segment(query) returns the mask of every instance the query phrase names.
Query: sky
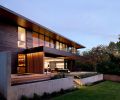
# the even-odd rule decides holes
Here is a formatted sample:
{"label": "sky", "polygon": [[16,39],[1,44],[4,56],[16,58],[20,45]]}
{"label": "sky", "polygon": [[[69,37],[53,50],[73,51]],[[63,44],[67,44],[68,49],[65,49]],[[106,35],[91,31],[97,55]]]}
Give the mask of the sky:
{"label": "sky", "polygon": [[118,36],[120,33],[120,0],[0,0],[0,5],[1,5],[10,9],[42,25],[59,33],[64,36],[81,44],[85,46],[87,48],[80,50],[82,51],[91,49],[91,48],[102,44],[103,45],[108,45],[110,41],[114,41],[114,42],[118,41]]}

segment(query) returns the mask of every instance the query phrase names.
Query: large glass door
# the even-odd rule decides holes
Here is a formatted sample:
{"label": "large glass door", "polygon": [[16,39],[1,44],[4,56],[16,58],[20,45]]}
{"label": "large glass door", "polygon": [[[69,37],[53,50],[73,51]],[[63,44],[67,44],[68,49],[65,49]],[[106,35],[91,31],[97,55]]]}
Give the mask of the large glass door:
{"label": "large glass door", "polygon": [[26,59],[25,54],[18,54],[18,65],[17,72],[20,73],[25,73],[26,71]]}

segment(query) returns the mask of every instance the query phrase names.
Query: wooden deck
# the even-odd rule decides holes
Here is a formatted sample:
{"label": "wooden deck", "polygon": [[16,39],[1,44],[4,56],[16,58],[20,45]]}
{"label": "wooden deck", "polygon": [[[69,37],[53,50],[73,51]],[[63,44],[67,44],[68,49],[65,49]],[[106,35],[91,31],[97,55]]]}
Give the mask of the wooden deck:
{"label": "wooden deck", "polygon": [[35,82],[48,80],[55,75],[55,73],[41,74],[35,74],[29,73],[31,74],[12,74],[11,77],[11,85],[17,85],[24,84],[31,83]]}

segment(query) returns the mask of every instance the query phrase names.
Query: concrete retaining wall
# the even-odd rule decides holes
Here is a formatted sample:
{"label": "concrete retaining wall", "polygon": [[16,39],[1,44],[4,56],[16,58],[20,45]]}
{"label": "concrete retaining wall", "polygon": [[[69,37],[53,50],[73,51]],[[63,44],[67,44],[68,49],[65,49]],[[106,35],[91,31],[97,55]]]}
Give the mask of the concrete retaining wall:
{"label": "concrete retaining wall", "polygon": [[73,78],[71,77],[67,77],[69,78],[63,78],[59,79],[51,80],[40,82],[25,84],[21,85],[11,86],[11,93],[12,91],[11,99],[9,100],[19,100],[22,95],[29,96],[27,97],[32,97],[34,93],[39,94],[37,95],[41,95],[46,92],[47,93],[51,93],[56,91],[60,91],[62,89],[69,89],[74,87],[73,80]]}
{"label": "concrete retaining wall", "polygon": [[84,85],[94,83],[100,81],[104,80],[103,79],[103,74],[98,74],[100,75],[97,75],[85,78],[81,79],[75,79],[75,82],[80,85]]}
{"label": "concrete retaining wall", "polygon": [[11,53],[9,52],[0,52],[0,93],[2,93],[5,97],[8,100],[19,100],[19,98],[23,95],[25,95],[29,97],[33,96],[34,92],[35,93],[39,95],[41,95],[45,92],[51,93],[56,91],[60,91],[62,89],[69,89],[74,87],[73,80],[73,78],[71,77],[58,79],[45,81],[39,82],[30,83],[26,84],[11,86]]}
{"label": "concrete retaining wall", "polygon": [[9,52],[0,52],[0,93],[2,93],[7,99],[9,96],[10,91],[8,90],[10,90],[11,78],[10,73],[11,75],[11,53]]}

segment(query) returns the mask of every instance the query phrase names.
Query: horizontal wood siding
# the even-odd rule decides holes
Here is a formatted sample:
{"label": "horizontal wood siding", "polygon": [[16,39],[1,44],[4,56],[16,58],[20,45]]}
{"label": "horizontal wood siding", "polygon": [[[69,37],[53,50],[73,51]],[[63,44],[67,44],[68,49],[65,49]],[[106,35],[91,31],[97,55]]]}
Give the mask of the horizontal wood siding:
{"label": "horizontal wood siding", "polygon": [[33,53],[27,54],[27,72],[30,73],[43,73],[44,67],[44,53],[42,52],[36,52],[38,53]]}
{"label": "horizontal wood siding", "polygon": [[0,51],[18,51],[17,42],[17,38],[18,36],[17,31],[17,27],[15,26],[4,23],[0,23]]}
{"label": "horizontal wood siding", "polygon": [[12,53],[11,52],[12,56],[11,55],[12,59],[12,63],[11,64],[12,68],[11,72],[12,70],[12,73],[16,73],[17,71],[17,56],[18,52],[17,41],[18,37],[17,30],[17,26],[12,25],[7,23],[0,22],[0,51],[11,51]]}

